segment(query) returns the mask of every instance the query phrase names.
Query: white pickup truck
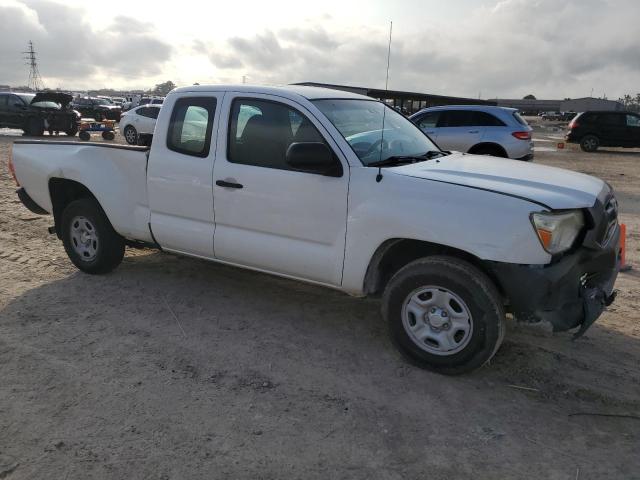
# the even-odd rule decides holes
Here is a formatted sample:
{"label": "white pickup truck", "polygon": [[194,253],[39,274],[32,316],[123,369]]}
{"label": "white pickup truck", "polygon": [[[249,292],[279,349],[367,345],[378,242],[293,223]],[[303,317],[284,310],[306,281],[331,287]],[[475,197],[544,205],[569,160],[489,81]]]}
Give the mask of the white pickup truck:
{"label": "white pickup truck", "polygon": [[20,187],[17,193],[27,207],[40,214],[53,214],[56,231],[72,262],[85,273],[106,273],[121,263],[126,245],[152,247],[332,287],[356,296],[379,295],[393,341],[409,359],[421,366],[446,374],[466,372],[487,363],[498,349],[505,333],[505,315],[509,312],[522,321],[549,322],[559,331],[579,327],[582,334],[613,299],[620,254],[617,204],[610,186],[597,178],[560,169],[490,157],[442,151],[410,121],[382,103],[360,95],[310,87],[254,87],[244,86],[196,86],[176,89],[167,96],[159,116],[150,148],[71,142],[15,141],[11,168]]}

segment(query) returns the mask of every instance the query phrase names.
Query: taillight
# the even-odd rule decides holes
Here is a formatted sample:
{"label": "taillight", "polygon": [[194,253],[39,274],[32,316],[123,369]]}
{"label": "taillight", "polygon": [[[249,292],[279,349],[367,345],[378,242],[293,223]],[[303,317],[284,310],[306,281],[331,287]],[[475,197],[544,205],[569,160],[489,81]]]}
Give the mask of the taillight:
{"label": "taillight", "polygon": [[513,136],[518,139],[523,140],[530,140],[531,138],[531,132],[525,131],[515,131],[517,132],[512,132],[512,136]]}
{"label": "taillight", "polygon": [[17,186],[20,186],[15,173],[15,169],[13,164],[13,160],[11,156],[10,156],[8,164],[8,168],[9,172],[14,180]]}
{"label": "taillight", "polygon": [[577,128],[579,127],[578,123],[574,120],[572,120],[568,125],[568,129],[572,129]]}

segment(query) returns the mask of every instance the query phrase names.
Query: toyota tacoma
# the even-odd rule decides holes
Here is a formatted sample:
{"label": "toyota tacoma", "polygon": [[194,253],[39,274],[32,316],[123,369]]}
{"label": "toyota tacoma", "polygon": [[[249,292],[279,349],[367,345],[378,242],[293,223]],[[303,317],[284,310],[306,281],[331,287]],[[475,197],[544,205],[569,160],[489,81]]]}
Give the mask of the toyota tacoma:
{"label": "toyota tacoma", "polygon": [[414,364],[446,374],[467,372],[488,363],[503,341],[507,312],[526,322],[549,322],[558,332],[575,328],[579,336],[613,300],[620,255],[617,203],[611,187],[598,178],[562,169],[441,150],[409,120],[379,101],[356,94],[312,87],[254,87],[244,86],[194,86],[172,90],[161,108],[150,147],[67,142],[15,141],[12,166],[21,201],[34,212],[53,215],[54,231],[62,241],[70,259],[83,273],[102,274],[111,271],[122,261],[126,246],[147,246],[334,288],[355,296],[377,296],[393,342]]}

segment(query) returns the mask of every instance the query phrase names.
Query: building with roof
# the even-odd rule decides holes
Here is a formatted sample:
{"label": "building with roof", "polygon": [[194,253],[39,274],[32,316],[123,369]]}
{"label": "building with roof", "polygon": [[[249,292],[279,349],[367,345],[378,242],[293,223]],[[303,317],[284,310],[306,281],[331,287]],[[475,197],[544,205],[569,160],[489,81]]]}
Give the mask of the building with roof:
{"label": "building with roof", "polygon": [[543,112],[583,112],[589,110],[596,110],[601,111],[605,110],[612,111],[623,110],[624,106],[619,102],[605,99],[589,97],[582,98],[559,100],[525,99],[496,99],[497,106],[515,108],[522,112],[534,115]]}

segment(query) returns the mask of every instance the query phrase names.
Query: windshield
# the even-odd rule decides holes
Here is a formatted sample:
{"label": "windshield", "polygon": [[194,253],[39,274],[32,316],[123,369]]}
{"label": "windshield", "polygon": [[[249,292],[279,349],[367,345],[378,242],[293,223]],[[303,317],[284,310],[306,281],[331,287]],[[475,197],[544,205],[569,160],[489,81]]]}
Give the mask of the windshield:
{"label": "windshield", "polygon": [[104,98],[97,98],[96,100],[98,104],[107,105],[112,105],[113,103],[110,99]]}
{"label": "windshield", "polygon": [[18,94],[19,98],[20,97],[28,106],[35,97],[35,94]]}
{"label": "windshield", "polygon": [[394,110],[377,101],[337,99],[314,100],[313,102],[340,132],[363,163],[367,165],[398,156],[421,156],[430,151],[440,151],[436,145],[432,142],[410,121]]}

